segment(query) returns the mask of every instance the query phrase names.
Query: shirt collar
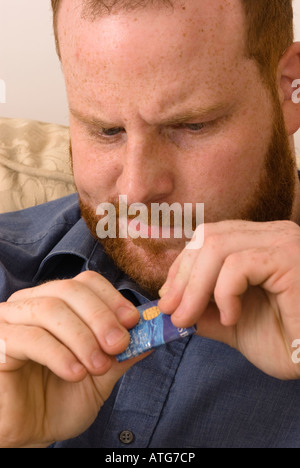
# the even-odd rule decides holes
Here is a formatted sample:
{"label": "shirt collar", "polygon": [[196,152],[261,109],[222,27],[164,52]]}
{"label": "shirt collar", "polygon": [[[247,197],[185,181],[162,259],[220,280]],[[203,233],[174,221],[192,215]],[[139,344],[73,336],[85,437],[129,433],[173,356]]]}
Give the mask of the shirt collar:
{"label": "shirt collar", "polygon": [[128,296],[128,290],[137,301],[140,304],[153,299],[146,293],[132,280],[115,265],[113,261],[105,252],[102,246],[91,234],[84,220],[81,217],[60,240],[42,261],[33,281],[40,282],[55,278],[60,278],[62,275],[62,271],[65,272],[68,264],[74,265],[74,259],[76,259],[76,268],[71,272],[73,277],[83,271],[91,270],[103,275],[107,280],[113,284],[116,289]]}

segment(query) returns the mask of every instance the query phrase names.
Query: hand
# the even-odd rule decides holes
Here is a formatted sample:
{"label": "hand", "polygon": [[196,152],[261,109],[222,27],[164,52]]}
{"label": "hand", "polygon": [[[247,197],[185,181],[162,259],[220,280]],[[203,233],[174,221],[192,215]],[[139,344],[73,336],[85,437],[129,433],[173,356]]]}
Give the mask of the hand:
{"label": "hand", "polygon": [[223,342],[237,349],[252,363],[267,374],[280,379],[300,379],[300,366],[292,362],[293,341],[300,338],[300,228],[294,223],[287,221],[264,223],[256,223],[241,221],[225,221],[218,223],[205,225],[205,238],[203,248],[196,250],[184,249],[170,269],[166,283],[161,289],[159,306],[164,313],[172,314],[172,322],[178,327],[185,327],[197,324],[198,334]]}
{"label": "hand", "polygon": [[53,281],[34,288],[20,291],[12,295],[7,303],[0,304],[0,338],[6,342],[6,363],[0,363],[0,447],[46,446],[55,441],[71,438],[81,433],[91,425],[104,402],[108,397],[117,381],[138,359],[119,364],[113,356],[125,350],[130,340],[127,329],[133,327],[139,319],[138,311],[104,278],[93,272],[85,272],[71,280]]}

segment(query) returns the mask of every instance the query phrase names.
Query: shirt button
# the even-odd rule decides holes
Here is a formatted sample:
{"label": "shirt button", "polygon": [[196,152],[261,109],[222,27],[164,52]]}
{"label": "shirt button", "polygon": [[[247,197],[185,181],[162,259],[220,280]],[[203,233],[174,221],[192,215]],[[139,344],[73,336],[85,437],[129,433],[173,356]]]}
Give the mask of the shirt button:
{"label": "shirt button", "polygon": [[123,430],[120,434],[119,437],[120,441],[124,444],[130,444],[132,443],[134,439],[134,435],[131,431],[127,430]]}

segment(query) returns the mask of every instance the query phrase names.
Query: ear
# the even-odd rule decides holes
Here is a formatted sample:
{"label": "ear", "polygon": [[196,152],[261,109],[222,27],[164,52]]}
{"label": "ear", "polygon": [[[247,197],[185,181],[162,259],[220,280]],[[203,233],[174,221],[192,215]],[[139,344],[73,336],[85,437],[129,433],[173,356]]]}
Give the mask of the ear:
{"label": "ear", "polygon": [[279,63],[278,69],[279,87],[279,96],[284,116],[287,131],[290,136],[294,134],[300,127],[300,42],[296,42],[286,50]]}

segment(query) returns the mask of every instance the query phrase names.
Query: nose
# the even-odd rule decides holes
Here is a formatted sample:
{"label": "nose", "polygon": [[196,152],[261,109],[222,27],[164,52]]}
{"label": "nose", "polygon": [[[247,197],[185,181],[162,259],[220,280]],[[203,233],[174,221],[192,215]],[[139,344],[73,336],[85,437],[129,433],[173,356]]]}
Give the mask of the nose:
{"label": "nose", "polygon": [[133,142],[128,140],[121,164],[121,171],[116,184],[119,195],[127,195],[127,204],[138,203],[144,203],[144,204],[166,200],[174,190],[174,174],[173,169],[170,163],[170,158],[162,144],[150,138]]}

